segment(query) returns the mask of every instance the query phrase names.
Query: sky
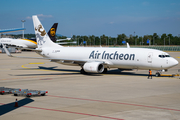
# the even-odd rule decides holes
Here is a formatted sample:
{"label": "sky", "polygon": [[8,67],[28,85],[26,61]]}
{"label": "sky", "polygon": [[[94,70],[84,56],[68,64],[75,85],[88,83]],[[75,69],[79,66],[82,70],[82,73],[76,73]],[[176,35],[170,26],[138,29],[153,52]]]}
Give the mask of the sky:
{"label": "sky", "polygon": [[[22,24],[21,20],[27,20],[24,24],[26,29],[25,34],[31,33],[34,34],[32,15],[37,15],[47,32],[54,23],[58,23],[58,27],[57,34],[59,34],[70,37],[73,35],[92,35],[99,36],[104,35],[113,37],[117,37],[118,34],[135,35],[142,36],[147,35],[151,35],[156,32],[158,35],[167,34],[171,34],[174,36],[180,36],[180,0],[0,0],[0,29],[21,28]],[[20,34],[23,32],[15,32],[12,34]]]}

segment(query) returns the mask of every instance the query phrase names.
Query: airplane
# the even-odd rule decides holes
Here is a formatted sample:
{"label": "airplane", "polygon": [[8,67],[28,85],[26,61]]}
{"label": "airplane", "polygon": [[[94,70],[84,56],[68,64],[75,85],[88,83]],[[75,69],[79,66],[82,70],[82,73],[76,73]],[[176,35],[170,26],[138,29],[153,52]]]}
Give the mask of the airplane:
{"label": "airplane", "polygon": [[[106,73],[108,68],[130,69],[157,70],[166,70],[175,66],[178,65],[178,61],[172,57],[167,53],[159,50],[143,48],[131,48],[127,43],[128,47],[126,48],[118,48],[96,47],[64,47],[55,43],[51,41],[44,28],[36,15],[32,16],[33,20],[36,37],[38,45],[37,44],[38,47],[33,51],[36,51],[42,57],[18,57],[20,58],[44,59],[54,62],[66,65],[70,65],[79,66],[81,67],[81,71],[79,71],[83,74],[88,73]],[[11,57],[17,57],[19,56],[12,56],[6,48],[4,44],[3,46],[7,55]]]}
{"label": "airplane", "polygon": [[[5,38],[1,38],[0,41],[0,43],[7,44],[5,45],[13,47],[26,48],[37,48],[37,44],[36,39],[19,39]],[[55,42],[56,42],[56,40],[55,36],[58,24],[59,23],[54,23],[50,30],[49,30],[48,34],[52,41]],[[1,47],[2,49],[2,46]]]}

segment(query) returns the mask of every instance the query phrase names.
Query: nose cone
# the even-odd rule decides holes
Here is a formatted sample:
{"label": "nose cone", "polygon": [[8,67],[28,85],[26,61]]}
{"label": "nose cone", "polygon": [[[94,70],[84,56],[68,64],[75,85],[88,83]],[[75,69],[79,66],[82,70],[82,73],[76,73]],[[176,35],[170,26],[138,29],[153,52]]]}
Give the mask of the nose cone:
{"label": "nose cone", "polygon": [[172,67],[178,65],[179,63],[176,59],[172,59],[171,63]]}

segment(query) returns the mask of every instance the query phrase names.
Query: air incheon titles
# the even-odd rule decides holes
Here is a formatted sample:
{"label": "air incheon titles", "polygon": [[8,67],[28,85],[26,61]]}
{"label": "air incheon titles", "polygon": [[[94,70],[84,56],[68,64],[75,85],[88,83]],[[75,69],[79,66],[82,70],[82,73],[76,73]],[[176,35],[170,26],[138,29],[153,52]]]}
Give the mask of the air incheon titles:
{"label": "air incheon titles", "polygon": [[105,51],[101,52],[103,53],[94,50],[94,51],[91,52],[89,56],[89,59],[103,59],[118,60],[134,60],[135,58],[135,54],[131,54],[125,53],[127,54],[119,53],[117,52],[119,51],[112,52],[114,53],[109,53]]}

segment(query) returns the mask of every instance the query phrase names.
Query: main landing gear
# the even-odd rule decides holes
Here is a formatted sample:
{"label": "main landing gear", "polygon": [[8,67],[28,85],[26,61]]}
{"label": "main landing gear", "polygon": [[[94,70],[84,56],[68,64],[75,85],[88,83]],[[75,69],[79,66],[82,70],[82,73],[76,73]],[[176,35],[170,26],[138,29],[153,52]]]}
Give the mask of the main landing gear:
{"label": "main landing gear", "polygon": [[82,74],[87,74],[87,72],[85,72],[83,68],[80,70],[81,75]]}
{"label": "main landing gear", "polygon": [[104,73],[102,74],[107,73],[107,68],[104,68],[104,71],[101,73]]}

